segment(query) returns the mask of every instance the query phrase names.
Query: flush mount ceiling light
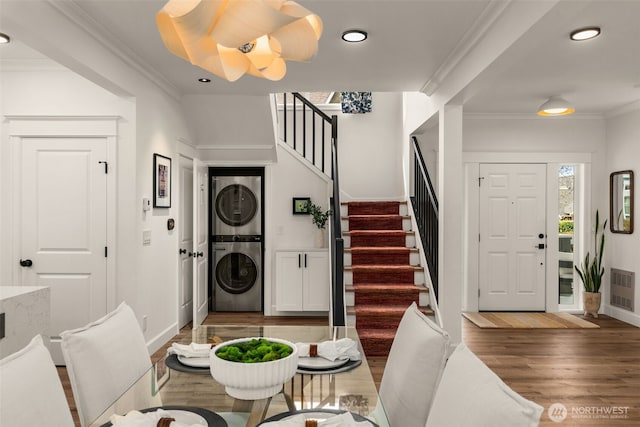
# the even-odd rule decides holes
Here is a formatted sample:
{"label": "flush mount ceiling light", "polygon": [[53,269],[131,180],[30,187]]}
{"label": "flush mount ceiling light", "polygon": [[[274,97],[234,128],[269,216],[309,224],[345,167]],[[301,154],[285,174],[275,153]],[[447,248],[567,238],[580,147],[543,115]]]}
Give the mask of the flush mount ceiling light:
{"label": "flush mount ceiling light", "polygon": [[165,46],[172,53],[228,81],[235,81],[246,73],[271,80],[281,80],[286,73],[286,61],[307,61],[317,52],[319,39],[322,33],[322,22],[319,17],[293,1],[280,0],[171,0],[156,14],[156,23]]}
{"label": "flush mount ceiling light", "polygon": [[553,96],[538,108],[537,114],[541,116],[559,116],[573,114],[575,110],[568,101],[558,96]]}
{"label": "flush mount ceiling light", "polygon": [[5,44],[10,42],[10,37],[7,35],[3,33],[0,33],[0,44]]}
{"label": "flush mount ceiling light", "polygon": [[211,79],[207,78],[198,78],[198,82],[205,83],[210,83],[211,81]]}
{"label": "flush mount ceiling light", "polygon": [[360,30],[348,30],[342,33],[342,39],[347,42],[361,42],[367,39],[368,35],[367,32]]}
{"label": "flush mount ceiling light", "polygon": [[591,39],[596,37],[600,35],[601,31],[600,27],[586,27],[588,28],[583,28],[575,30],[576,31],[571,32],[570,36],[571,40],[577,41],[581,41]]}

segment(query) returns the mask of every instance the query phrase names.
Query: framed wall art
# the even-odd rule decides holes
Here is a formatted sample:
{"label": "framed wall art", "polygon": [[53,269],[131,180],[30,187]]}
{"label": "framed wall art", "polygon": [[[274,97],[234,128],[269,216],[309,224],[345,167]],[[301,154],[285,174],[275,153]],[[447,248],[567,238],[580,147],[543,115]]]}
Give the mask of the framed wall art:
{"label": "framed wall art", "polygon": [[309,214],[308,205],[309,202],[310,204],[310,198],[308,197],[294,197],[293,200],[293,214],[296,215],[304,215]]}
{"label": "framed wall art", "polygon": [[153,183],[154,189],[153,202],[153,206],[157,208],[171,208],[171,159],[156,153],[154,154],[153,169]]}

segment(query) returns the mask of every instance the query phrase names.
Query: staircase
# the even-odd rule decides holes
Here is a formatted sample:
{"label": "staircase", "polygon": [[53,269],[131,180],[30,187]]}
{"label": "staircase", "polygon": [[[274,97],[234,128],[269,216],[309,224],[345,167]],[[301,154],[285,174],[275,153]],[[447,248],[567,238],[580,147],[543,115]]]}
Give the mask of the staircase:
{"label": "staircase", "polygon": [[366,356],[387,356],[401,318],[408,306],[415,301],[425,314],[433,314],[429,304],[428,289],[425,285],[425,273],[420,261],[418,250],[415,246],[415,234],[411,229],[411,219],[408,215],[406,202],[349,202],[341,204],[345,233],[345,284],[348,325],[355,325]]}

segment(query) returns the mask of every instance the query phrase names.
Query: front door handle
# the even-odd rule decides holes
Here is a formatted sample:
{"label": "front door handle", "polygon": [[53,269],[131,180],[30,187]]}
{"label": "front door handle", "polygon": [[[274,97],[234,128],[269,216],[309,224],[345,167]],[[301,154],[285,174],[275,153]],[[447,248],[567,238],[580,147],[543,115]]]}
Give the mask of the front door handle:
{"label": "front door handle", "polygon": [[21,259],[20,260],[20,265],[23,267],[31,267],[33,264],[32,260],[28,259],[25,260]]}
{"label": "front door handle", "polygon": [[544,243],[541,243],[536,246],[536,247],[541,250],[544,250],[546,246]]}
{"label": "front door handle", "polygon": [[179,249],[179,253],[180,255],[182,254],[186,254],[187,250],[186,252],[186,249]]}

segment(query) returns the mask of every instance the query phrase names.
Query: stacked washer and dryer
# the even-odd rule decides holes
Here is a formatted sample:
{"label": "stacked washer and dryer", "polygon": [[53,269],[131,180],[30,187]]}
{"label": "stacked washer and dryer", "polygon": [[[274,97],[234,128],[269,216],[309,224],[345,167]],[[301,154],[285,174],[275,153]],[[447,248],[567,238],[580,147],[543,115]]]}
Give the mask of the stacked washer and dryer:
{"label": "stacked washer and dryer", "polygon": [[262,231],[263,227],[263,186],[264,168],[210,168],[211,188],[211,204],[212,256],[213,261],[211,275],[214,311],[242,311],[261,312],[263,308],[263,265],[262,261],[263,247]]}

